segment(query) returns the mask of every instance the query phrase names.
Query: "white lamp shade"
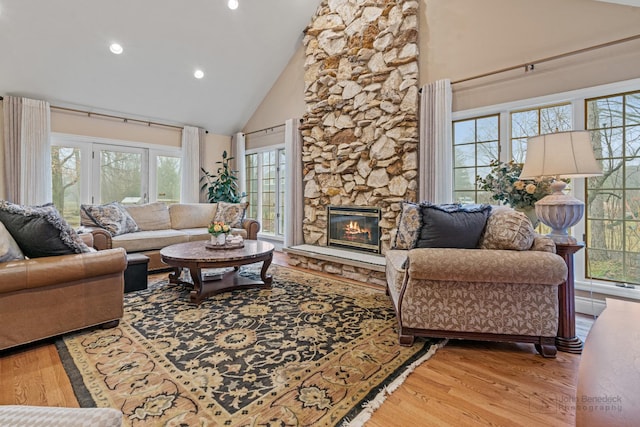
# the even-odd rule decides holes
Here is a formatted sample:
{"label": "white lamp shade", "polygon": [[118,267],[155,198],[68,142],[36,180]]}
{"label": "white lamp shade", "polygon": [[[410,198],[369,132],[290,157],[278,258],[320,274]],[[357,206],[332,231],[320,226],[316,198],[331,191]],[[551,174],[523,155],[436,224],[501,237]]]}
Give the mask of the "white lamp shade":
{"label": "white lamp shade", "polygon": [[540,135],[528,139],[527,146],[526,160],[519,179],[529,179],[552,176],[557,177],[575,178],[597,176],[602,175],[602,171],[594,156],[589,131],[571,131]]}

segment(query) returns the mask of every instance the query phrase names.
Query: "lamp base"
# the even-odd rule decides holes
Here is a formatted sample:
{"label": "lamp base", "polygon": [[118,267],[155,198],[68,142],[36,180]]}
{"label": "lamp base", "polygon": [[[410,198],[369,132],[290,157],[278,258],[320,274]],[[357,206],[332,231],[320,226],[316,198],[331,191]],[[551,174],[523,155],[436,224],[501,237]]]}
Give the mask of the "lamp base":
{"label": "lamp base", "polygon": [[577,240],[568,234],[567,229],[579,222],[584,213],[584,203],[570,195],[564,193],[562,190],[566,184],[560,181],[556,181],[553,187],[556,191],[535,203],[535,208],[536,214],[541,222],[551,228],[552,232],[547,235],[556,243],[567,244],[576,244]]}

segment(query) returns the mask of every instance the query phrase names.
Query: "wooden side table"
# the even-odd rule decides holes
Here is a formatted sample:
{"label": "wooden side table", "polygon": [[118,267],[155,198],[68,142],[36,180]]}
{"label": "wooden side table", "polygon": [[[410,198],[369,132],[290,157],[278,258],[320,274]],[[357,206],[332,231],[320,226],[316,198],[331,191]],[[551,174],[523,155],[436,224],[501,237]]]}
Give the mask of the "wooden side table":
{"label": "wooden side table", "polygon": [[577,354],[582,354],[583,344],[580,338],[576,336],[575,327],[575,301],[574,278],[574,265],[573,254],[584,247],[584,243],[568,244],[564,244],[556,243],[556,253],[563,258],[567,266],[568,270],[567,279],[558,287],[559,309],[559,316],[558,331],[555,342],[557,350]]}

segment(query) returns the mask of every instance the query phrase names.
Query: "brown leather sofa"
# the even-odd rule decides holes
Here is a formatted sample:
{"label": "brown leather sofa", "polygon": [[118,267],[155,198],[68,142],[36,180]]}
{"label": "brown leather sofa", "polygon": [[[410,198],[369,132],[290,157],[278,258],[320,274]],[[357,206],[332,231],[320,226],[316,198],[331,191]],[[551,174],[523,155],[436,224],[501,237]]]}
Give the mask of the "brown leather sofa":
{"label": "brown leather sofa", "polygon": [[92,326],[112,323],[115,326],[123,314],[124,279],[123,274],[127,264],[125,249],[119,248],[88,253],[45,257],[0,263],[0,351],[9,348]]}

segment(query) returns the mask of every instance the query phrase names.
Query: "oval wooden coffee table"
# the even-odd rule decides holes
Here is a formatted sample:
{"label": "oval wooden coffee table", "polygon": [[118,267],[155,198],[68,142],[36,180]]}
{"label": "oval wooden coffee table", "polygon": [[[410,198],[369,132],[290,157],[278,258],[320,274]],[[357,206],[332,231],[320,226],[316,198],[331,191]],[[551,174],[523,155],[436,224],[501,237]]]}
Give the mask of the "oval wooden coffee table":
{"label": "oval wooden coffee table", "polygon": [[[179,279],[183,268],[188,268],[193,282],[193,289],[190,294],[190,301],[198,305],[206,297],[225,291],[248,287],[271,287],[272,277],[267,275],[267,271],[272,261],[274,247],[271,243],[252,240],[244,240],[244,247],[235,249],[208,249],[205,245],[209,241],[198,241],[171,245],[164,248],[160,251],[161,259],[164,263],[174,268],[174,272],[168,276],[171,283],[192,284]],[[262,267],[259,281],[239,276],[239,266],[262,262]],[[234,267],[233,271],[228,271],[219,275],[213,280],[203,280],[202,269],[213,268],[224,268],[226,267]]]}

